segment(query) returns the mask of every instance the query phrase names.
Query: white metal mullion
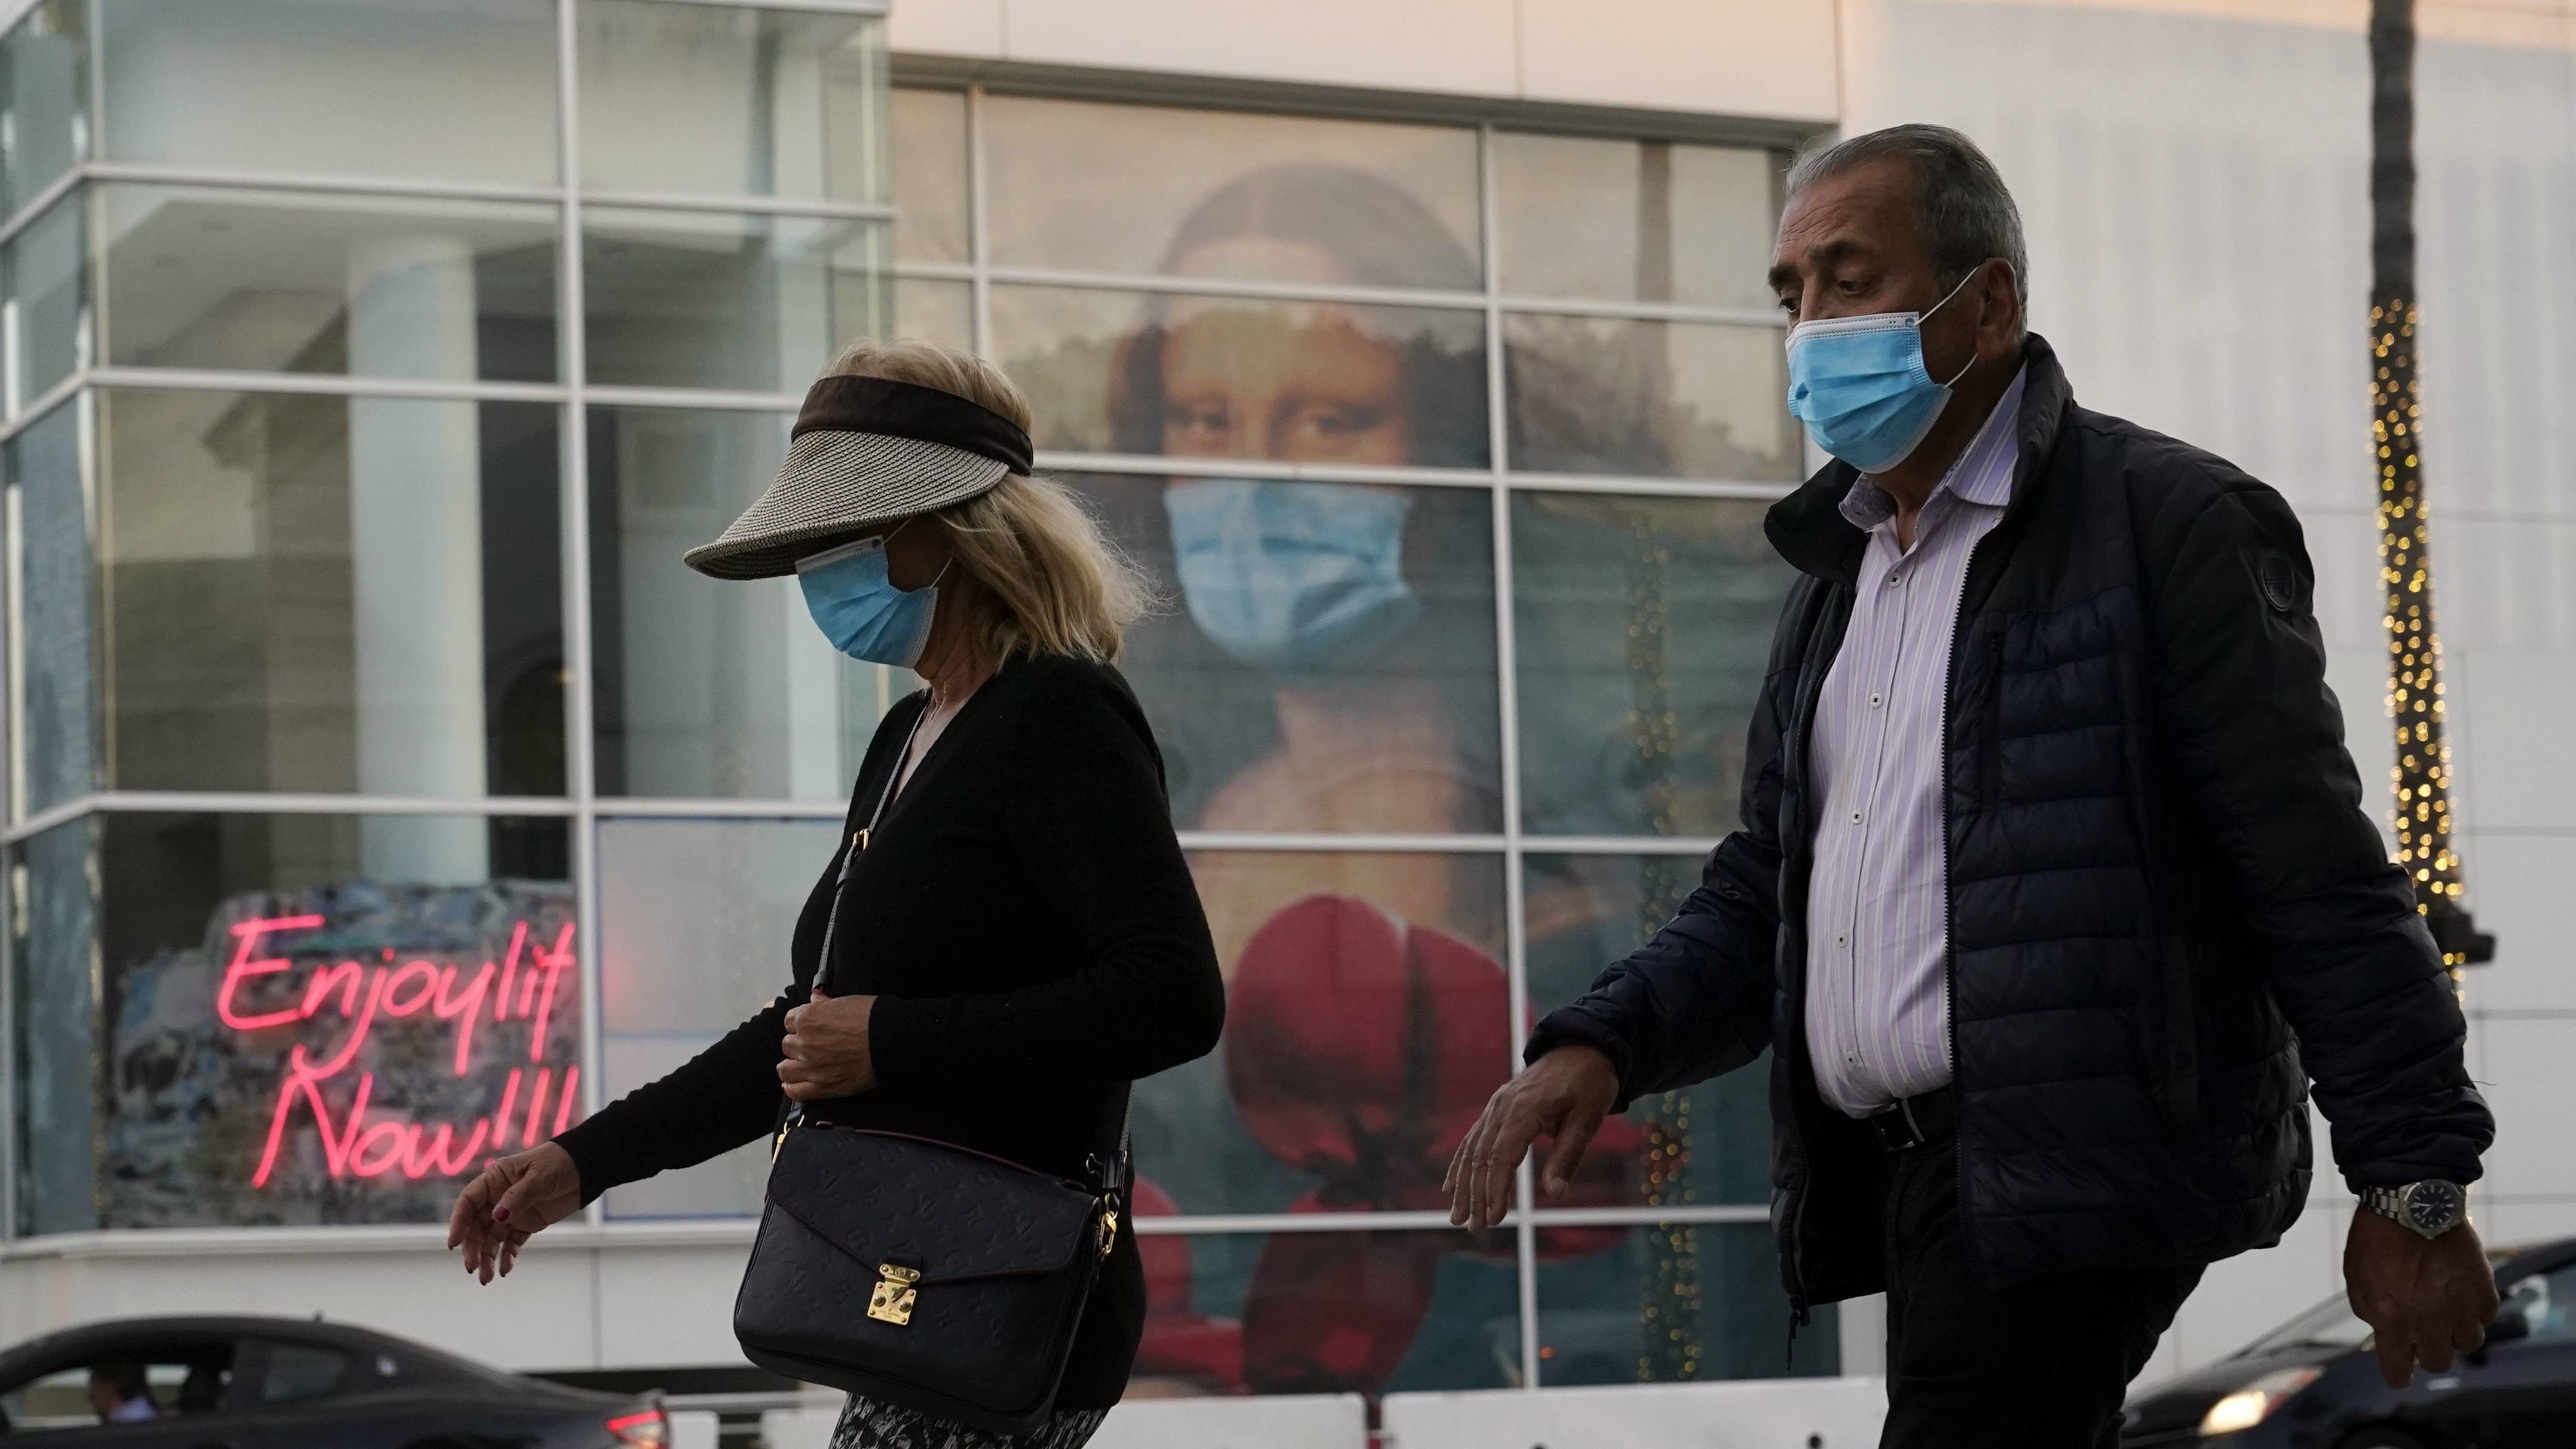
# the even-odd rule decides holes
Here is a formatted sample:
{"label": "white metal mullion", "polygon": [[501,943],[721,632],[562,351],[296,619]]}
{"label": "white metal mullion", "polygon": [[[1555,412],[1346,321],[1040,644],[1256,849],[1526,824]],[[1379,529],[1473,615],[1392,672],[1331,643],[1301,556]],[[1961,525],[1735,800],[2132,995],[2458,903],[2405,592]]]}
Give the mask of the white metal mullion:
{"label": "white metal mullion", "polygon": [[[1509,1072],[1516,1077],[1524,1067],[1518,1045],[1529,1011],[1521,805],[1511,513],[1512,493],[1506,482],[1509,466],[1508,388],[1502,321],[1495,129],[1489,122],[1479,128],[1479,188],[1488,420],[1501,782],[1508,1011]],[[1539,1388],[1540,1340],[1537,1317],[1535,1225],[1531,1215],[1537,1204],[1534,1165],[1527,1156],[1514,1169],[1517,1285],[1520,1363],[1524,1389]]]}
{"label": "white metal mullion", "polygon": [[1633,1206],[1590,1208],[1538,1209],[1535,1214],[1536,1226],[1643,1226],[1690,1223],[1768,1223],[1770,1216],[1768,1206],[1749,1204],[1705,1205]]}
{"label": "white metal mullion", "polygon": [[1354,305],[1482,310],[1488,298],[1477,292],[1278,282],[1239,278],[1170,276],[1003,266],[986,268],[992,281],[1009,285],[1335,303]]}
{"label": "white metal mullion", "polygon": [[561,403],[569,396],[562,384],[402,378],[228,370],[109,366],[90,369],[86,381],[103,388],[222,391],[399,398],[450,401],[497,401]]}
{"label": "white metal mullion", "polygon": [[840,201],[826,198],[799,198],[758,195],[637,191],[584,191],[583,199],[594,208],[704,212],[883,222],[895,220],[895,208],[885,204]]}
{"label": "white metal mullion", "polygon": [[591,404],[604,406],[776,412],[792,418],[801,406],[803,396],[755,391],[715,390],[624,385],[596,385],[583,382],[582,395]]}
{"label": "white metal mullion", "polygon": [[0,223],[0,244],[4,244],[45,213],[64,196],[79,186],[85,178],[83,163],[75,162],[8,217],[5,223]]}
{"label": "white metal mullion", "polygon": [[765,10],[786,10],[845,15],[863,18],[885,16],[889,10],[888,0],[655,0],[659,3],[708,5],[736,11],[754,7]]}
{"label": "white metal mullion", "polygon": [[1738,480],[1551,473],[1514,473],[1506,481],[1516,490],[1533,491],[1734,498],[1768,502],[1785,497],[1801,486],[1797,480]]}
{"label": "white metal mullion", "polygon": [[0,442],[5,442],[48,417],[53,410],[80,392],[89,382],[90,374],[85,370],[76,369],[73,373],[52,386],[45,392],[29,402],[19,414],[0,427]]}
{"label": "white metal mullion", "polygon": [[1040,450],[1034,458],[1041,471],[1143,474],[1159,476],[1210,473],[1233,477],[1412,486],[1428,486],[1491,489],[1495,478],[1490,468],[1465,469],[1410,465],[1340,465],[1271,460],[1193,457],[1185,455],[1127,454]]}
{"label": "white metal mullion", "polygon": [[[600,936],[591,626],[586,379],[586,307],[580,158],[579,33],[577,0],[557,0],[558,178],[562,188],[559,313],[564,387],[560,498],[566,690],[567,780],[572,809],[570,860],[575,895],[577,967],[582,1006],[581,1060],[584,1116],[597,1112],[604,1098],[601,1079],[604,1048]],[[604,1222],[604,1195],[584,1207],[586,1222]],[[593,1360],[597,1361],[601,1328],[596,1311],[594,1269]]]}
{"label": "white metal mullion", "polygon": [[493,182],[462,182],[367,175],[277,172],[237,168],[184,166],[132,161],[92,160],[82,166],[89,179],[105,182],[225,189],[554,205],[563,200],[569,185],[533,186]]}
{"label": "white metal mullion", "polygon": [[983,110],[985,95],[982,85],[969,86],[964,96],[967,133],[967,169],[969,227],[970,343],[976,355],[989,360],[992,352],[991,324],[988,191]]}

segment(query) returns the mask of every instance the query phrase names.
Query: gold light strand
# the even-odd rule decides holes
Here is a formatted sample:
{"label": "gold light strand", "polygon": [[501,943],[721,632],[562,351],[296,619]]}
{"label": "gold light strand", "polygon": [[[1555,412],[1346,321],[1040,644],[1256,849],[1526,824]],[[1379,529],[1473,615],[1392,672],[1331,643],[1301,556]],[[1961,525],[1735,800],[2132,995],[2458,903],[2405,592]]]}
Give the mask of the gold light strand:
{"label": "gold light strand", "polygon": [[[1679,722],[1670,699],[1668,609],[1664,585],[1671,558],[1649,508],[1635,507],[1627,515],[1634,548],[1629,557],[1627,660],[1633,696],[1629,724],[1637,750],[1650,833],[1664,837],[1677,832]],[[1704,1357],[1700,1333],[1702,1298],[1696,1226],[1689,1224],[1655,1224],[1649,1231],[1654,1274],[1642,1297],[1639,1382],[1696,1380]],[[1662,1093],[1648,1123],[1643,1198],[1648,1207],[1696,1202],[1689,1150],[1692,1101],[1687,1091]],[[1652,934],[1676,913],[1691,883],[1678,858],[1657,856],[1640,861],[1641,938]]]}
{"label": "gold light strand", "polygon": [[2450,751],[2444,736],[2446,706],[2439,670],[2441,647],[2434,626],[2427,515],[2421,486],[2420,419],[2416,357],[2417,312],[2412,299],[2389,294],[2372,306],[2374,432],[2379,484],[2378,524],[2389,653],[2388,709],[2395,726],[2392,821],[2398,842],[2395,858],[2415,885],[2419,911],[2429,916],[2453,973],[2472,960],[2471,943],[2450,927],[2463,902],[2459,861],[2452,848]]}

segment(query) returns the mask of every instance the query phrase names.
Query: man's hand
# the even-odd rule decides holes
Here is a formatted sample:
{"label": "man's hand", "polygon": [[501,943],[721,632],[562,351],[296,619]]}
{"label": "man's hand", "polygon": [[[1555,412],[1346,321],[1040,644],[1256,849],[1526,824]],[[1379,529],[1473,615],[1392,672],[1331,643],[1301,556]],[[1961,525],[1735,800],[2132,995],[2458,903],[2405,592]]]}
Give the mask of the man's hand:
{"label": "man's hand", "polygon": [[2417,1362],[2434,1374],[2450,1370],[2456,1353],[2472,1351],[2484,1342],[2484,1326],[2494,1318],[2499,1302],[2494,1276],[2474,1229],[2465,1221],[2430,1241],[2374,1211],[2362,1207],[2355,1212],[2343,1263],[2351,1308],[2374,1330],[2375,1351],[2384,1381],[2394,1389],[2406,1385]]}
{"label": "man's hand", "polygon": [[484,1284],[509,1273],[519,1252],[532,1234],[570,1215],[579,1209],[581,1185],[577,1166],[561,1146],[551,1140],[534,1149],[493,1160],[464,1188],[452,1209],[447,1247],[462,1250],[465,1270]]}
{"label": "man's hand", "polygon": [[831,997],[816,989],[808,1003],[788,1011],[778,1074],[787,1096],[801,1103],[852,1096],[872,1090],[877,1085],[869,1035],[874,996]]}
{"label": "man's hand", "polygon": [[1451,1222],[1478,1230],[1493,1226],[1509,1211],[1513,1172],[1535,1139],[1545,1135],[1554,1139],[1542,1171],[1543,1186],[1550,1197],[1562,1196],[1582,1155],[1616,1099],[1619,1084],[1615,1067],[1605,1054],[1589,1046],[1572,1045],[1555,1048],[1496,1091],[1455,1152],[1444,1179],[1443,1190],[1452,1196]]}

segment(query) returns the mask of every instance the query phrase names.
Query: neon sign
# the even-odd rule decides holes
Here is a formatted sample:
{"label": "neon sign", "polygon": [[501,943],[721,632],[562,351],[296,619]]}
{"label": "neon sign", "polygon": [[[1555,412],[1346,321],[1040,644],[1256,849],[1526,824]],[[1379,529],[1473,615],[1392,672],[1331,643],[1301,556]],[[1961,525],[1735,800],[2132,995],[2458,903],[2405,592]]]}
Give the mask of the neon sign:
{"label": "neon sign", "polygon": [[[501,961],[485,960],[469,972],[461,963],[416,957],[398,962],[393,948],[383,948],[381,960],[324,960],[325,953],[270,954],[326,927],[324,915],[303,914],[245,919],[229,926],[235,942],[214,1001],[221,1025],[244,1034],[303,1028],[335,1016],[342,1027],[335,1043],[316,1053],[300,1041],[289,1048],[271,1109],[264,1147],[249,1184],[261,1188],[272,1179],[299,1108],[310,1115],[328,1178],[371,1179],[394,1173],[410,1181],[474,1172],[490,1156],[526,1147],[568,1127],[579,1107],[580,1068],[548,1062],[549,1025],[567,978],[576,983],[573,924],[564,922],[549,944],[534,937],[527,919],[517,921]],[[454,1040],[445,1062],[457,1079],[473,1076],[478,1027],[510,1021],[529,1021],[527,1064],[510,1067],[490,1111],[464,1120],[423,1121],[389,1115],[370,1120],[378,1073],[357,1069],[345,1108],[334,1110],[330,1088],[366,1060],[379,1024],[424,1016],[448,1024]],[[244,997],[259,997],[270,1009],[248,1010]]]}

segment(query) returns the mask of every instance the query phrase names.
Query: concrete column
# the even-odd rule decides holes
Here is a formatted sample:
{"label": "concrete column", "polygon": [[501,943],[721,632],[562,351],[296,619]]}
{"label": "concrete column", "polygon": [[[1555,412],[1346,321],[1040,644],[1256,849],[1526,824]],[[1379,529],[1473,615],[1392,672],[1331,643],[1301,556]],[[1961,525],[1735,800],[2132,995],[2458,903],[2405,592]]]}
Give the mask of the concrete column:
{"label": "concrete column", "polygon": [[[475,797],[487,790],[479,430],[473,403],[358,398],[349,403],[350,515],[354,621],[358,788],[369,794]],[[349,262],[348,351],[353,374],[461,380],[476,375],[473,252],[463,238],[416,236],[370,240],[352,247]],[[377,882],[463,884],[489,879],[488,831],[481,818],[367,817],[360,828],[363,871]]]}

